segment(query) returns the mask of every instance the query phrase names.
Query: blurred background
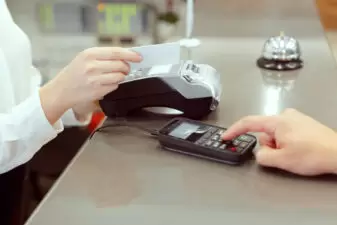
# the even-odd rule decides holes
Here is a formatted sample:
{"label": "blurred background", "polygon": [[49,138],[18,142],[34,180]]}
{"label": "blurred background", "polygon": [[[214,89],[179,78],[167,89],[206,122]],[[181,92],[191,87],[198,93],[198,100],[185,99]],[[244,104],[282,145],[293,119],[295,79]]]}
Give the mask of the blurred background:
{"label": "blurred background", "polygon": [[[65,0],[7,0],[8,4],[17,23],[32,39],[34,62],[42,72],[45,81],[49,80],[80,51],[91,46],[104,45],[134,46],[162,42],[181,37],[185,34],[184,28],[186,11],[186,0]],[[310,19],[306,20],[307,15],[305,9],[306,5],[301,1],[296,1],[292,4],[276,10],[272,6],[273,1],[263,0],[254,1],[244,0],[236,2],[232,0],[213,0],[209,2],[223,2],[224,8],[220,8],[217,12],[212,11],[212,18],[217,26],[209,26],[203,22],[202,17],[207,15],[207,9],[208,1],[198,0],[196,4],[197,19],[194,33],[198,36],[214,36],[221,33],[231,36],[231,30],[236,29],[233,33],[238,34],[237,29],[242,30],[242,37],[246,33],[258,35],[261,27],[245,26],[244,21],[240,28],[231,28],[231,22],[235,16],[235,10],[247,11],[247,18],[242,18],[243,21],[249,17],[250,7],[265,8],[265,15],[261,14],[261,18],[252,18],[258,21],[268,14],[272,14],[274,18],[286,14],[290,17],[297,17],[300,22],[306,21],[307,26],[310,26]],[[336,39],[337,21],[337,0],[306,0],[316,2],[323,26],[333,46]],[[217,22],[217,15],[226,13],[227,21]],[[266,22],[267,27],[273,25]]]}
{"label": "blurred background", "polygon": [[33,45],[34,63],[42,70],[45,81],[50,79],[80,51],[86,48],[99,45],[108,45],[129,46],[151,44],[157,42],[163,42],[165,38],[181,32],[178,31],[185,4],[183,0],[146,0],[142,1],[128,0],[105,0],[103,1],[95,0],[9,0],[7,1],[15,20],[19,25],[30,37]]}
{"label": "blurred background", "polygon": [[[82,50],[94,46],[121,46],[126,47],[159,43],[182,39],[185,33],[186,0],[144,0],[140,1],[132,0],[6,0],[16,23],[27,33],[31,40],[34,61],[34,65],[41,71],[44,82],[49,81]],[[289,4],[285,3],[283,7],[279,8],[272,7],[273,1],[281,0],[195,0],[195,7],[196,17],[194,35],[214,37],[219,36],[233,37],[232,33],[241,37],[248,36],[258,36],[263,33],[264,26],[251,26],[252,20],[260,25],[262,20],[265,26],[273,26],[272,20],[277,20],[285,15],[292,18],[294,26],[311,26],[312,15],[308,15],[305,2],[314,0],[296,0]],[[28,217],[52,186],[59,176],[74,157],[91,132],[101,120],[103,115],[99,114],[94,116],[92,123],[86,128],[69,128],[55,140],[44,147],[29,164],[29,174],[24,184],[24,190],[29,190],[23,201],[28,203],[28,210],[23,217]],[[317,9],[330,46],[336,57],[337,51],[337,0],[316,0]],[[234,15],[238,10],[245,11],[246,18],[240,18],[240,27],[234,27],[232,22],[238,18]],[[262,13],[258,16],[248,14],[253,7],[261,8]],[[294,28],[295,33],[290,35],[301,35],[310,36],[310,33],[302,33],[309,29],[298,31]],[[224,5],[216,10],[209,11],[209,4]],[[218,15],[226,15],[226,21],[216,19]],[[275,31],[272,35],[278,35],[279,30]],[[207,23],[202,19],[207,17]]]}

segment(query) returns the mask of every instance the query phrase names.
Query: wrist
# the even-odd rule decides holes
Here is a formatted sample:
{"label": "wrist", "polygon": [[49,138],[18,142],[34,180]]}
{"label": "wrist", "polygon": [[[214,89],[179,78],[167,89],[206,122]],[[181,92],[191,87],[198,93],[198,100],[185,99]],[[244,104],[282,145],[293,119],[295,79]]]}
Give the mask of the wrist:
{"label": "wrist", "polygon": [[77,121],[78,121],[85,124],[89,122],[90,122],[93,112],[90,108],[79,106],[74,106],[72,109],[72,110]]}
{"label": "wrist", "polygon": [[[329,173],[332,174],[337,175],[337,154],[335,157],[334,164],[332,166],[332,171],[331,169]],[[337,152],[337,149],[336,150]]]}
{"label": "wrist", "polygon": [[40,88],[40,92],[39,90],[41,104],[48,121],[53,125],[54,124],[58,121],[67,110],[71,108],[71,105],[69,101],[64,96],[64,94],[62,88],[55,81],[51,81],[44,86]]}
{"label": "wrist", "polygon": [[337,175],[337,136],[336,134],[334,139],[331,140],[333,141],[329,147],[330,150],[328,151],[331,153],[327,158],[328,161],[328,165],[330,165],[328,169],[328,173],[331,173]]}
{"label": "wrist", "polygon": [[102,109],[100,105],[99,101],[95,101],[94,104],[94,110],[95,108],[94,112],[102,112]]}

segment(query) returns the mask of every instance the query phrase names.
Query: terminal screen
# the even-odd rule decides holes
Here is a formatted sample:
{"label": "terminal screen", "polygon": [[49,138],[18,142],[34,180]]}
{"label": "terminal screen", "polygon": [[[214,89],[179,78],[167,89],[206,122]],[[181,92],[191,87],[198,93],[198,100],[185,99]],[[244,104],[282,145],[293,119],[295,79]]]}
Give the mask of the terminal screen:
{"label": "terminal screen", "polygon": [[169,133],[169,135],[177,138],[193,142],[197,141],[200,138],[208,131],[208,127],[200,126],[201,125],[185,122],[183,122],[177,127]]}

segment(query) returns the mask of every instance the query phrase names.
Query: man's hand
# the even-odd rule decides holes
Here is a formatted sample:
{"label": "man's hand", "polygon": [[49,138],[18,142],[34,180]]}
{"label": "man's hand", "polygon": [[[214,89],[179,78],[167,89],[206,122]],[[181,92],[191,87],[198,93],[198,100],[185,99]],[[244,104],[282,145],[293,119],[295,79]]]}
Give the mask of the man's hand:
{"label": "man's hand", "polygon": [[258,163],[264,166],[277,168],[301,175],[305,175],[310,176],[331,173],[337,174],[337,135],[333,130],[323,125],[311,118],[293,109],[288,109],[279,116],[250,116],[239,121],[226,131],[223,137],[226,141],[248,132],[261,132],[260,143],[261,148],[256,152],[256,159]]}

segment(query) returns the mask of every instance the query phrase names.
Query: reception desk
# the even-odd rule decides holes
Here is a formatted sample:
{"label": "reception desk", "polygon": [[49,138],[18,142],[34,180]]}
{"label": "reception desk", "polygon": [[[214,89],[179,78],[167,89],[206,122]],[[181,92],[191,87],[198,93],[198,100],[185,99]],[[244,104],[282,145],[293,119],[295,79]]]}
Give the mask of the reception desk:
{"label": "reception desk", "polygon": [[[309,225],[337,223],[337,177],[330,176],[307,178],[291,175],[284,172],[260,168],[253,160],[241,166],[234,167],[163,151],[159,148],[156,140],[139,131],[130,128],[120,127],[96,135],[86,143],[43,201],[28,220],[26,225],[93,225],[159,225],[183,224],[188,225],[202,225],[207,224],[218,225],[229,224],[286,225],[304,224]],[[251,114],[272,115],[282,112],[285,108],[293,107],[311,116],[332,128],[337,129],[337,68],[317,15],[314,1],[304,0],[262,1],[235,1],[211,0],[213,1],[197,1],[195,34],[201,39],[202,45],[192,53],[193,60],[211,65],[221,72],[223,88],[221,103],[217,111],[210,115],[206,122],[227,127],[242,117]],[[278,35],[280,31],[296,37],[300,42],[303,52],[304,68],[298,71],[280,74],[263,71],[256,67],[256,61],[267,38],[272,35]],[[145,116],[132,119],[135,123],[155,128],[164,123],[166,118]]]}

